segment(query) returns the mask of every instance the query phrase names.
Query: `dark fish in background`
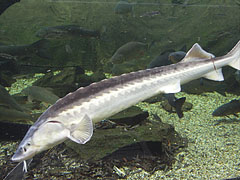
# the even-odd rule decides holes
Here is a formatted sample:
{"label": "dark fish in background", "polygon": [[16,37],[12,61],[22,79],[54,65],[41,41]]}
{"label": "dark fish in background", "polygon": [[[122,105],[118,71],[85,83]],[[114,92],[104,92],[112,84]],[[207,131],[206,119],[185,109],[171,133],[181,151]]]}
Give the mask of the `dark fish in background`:
{"label": "dark fish in background", "polygon": [[111,62],[114,64],[120,64],[126,61],[141,57],[148,48],[148,44],[146,43],[131,41],[133,42],[129,42],[123,45],[118,49],[116,51],[111,58]]}
{"label": "dark fish in background", "polygon": [[130,3],[127,1],[122,0],[118,2],[114,8],[114,10],[115,14],[126,15],[130,14],[134,17],[135,16],[134,13],[134,8],[133,8],[135,3]]}
{"label": "dark fish in background", "polygon": [[238,117],[237,113],[240,112],[240,100],[237,100],[235,99],[231,101],[230,102],[223,105],[219,107],[215,110],[214,111],[212,114],[214,116],[224,116],[233,115],[237,117]]}
{"label": "dark fish in background", "polygon": [[68,38],[85,37],[92,37],[99,38],[100,36],[100,32],[95,30],[84,29],[83,27],[76,25],[64,25],[60,26],[46,27],[42,28],[36,32],[36,36],[43,39],[61,39]]}
{"label": "dark fish in background", "polygon": [[8,8],[12,5],[16,3],[16,2],[20,2],[20,0],[0,0],[0,15]]}
{"label": "dark fish in background", "polygon": [[148,65],[147,68],[151,68],[163,66],[170,65],[171,63],[168,58],[169,58],[169,54],[173,52],[175,52],[175,50],[171,49],[169,50],[167,50],[163,52],[152,60]]}
{"label": "dark fish in background", "polygon": [[157,67],[164,66],[179,62],[180,61],[185,57],[186,53],[185,53],[187,49],[186,45],[185,45],[178,51],[173,50],[175,49],[169,49],[162,52],[161,54],[156,57],[148,64],[147,68],[152,68]]}
{"label": "dark fish in background", "polygon": [[179,62],[185,57],[186,53],[187,52],[181,51],[175,51],[177,52],[173,52],[169,54],[168,58],[169,60],[172,64],[175,63]]}
{"label": "dark fish in background", "polygon": [[6,106],[6,107],[14,109],[19,111],[23,111],[23,109],[17,102],[8,92],[4,87],[0,85],[0,105]]}
{"label": "dark fish in background", "polygon": [[168,101],[169,104],[173,107],[174,107],[179,118],[182,118],[183,116],[183,114],[182,107],[186,99],[186,97],[178,98],[175,97],[174,93],[167,93],[169,94],[164,94],[164,96]]}
{"label": "dark fish in background", "polygon": [[48,103],[53,104],[59,99],[59,97],[50,91],[45,88],[37,86],[31,86],[29,87],[28,87],[24,89],[23,89],[21,93],[22,93],[28,96],[28,98],[31,102],[33,100],[37,100],[39,101]]}
{"label": "dark fish in background", "polygon": [[47,40],[40,40],[38,41],[33,43],[29,45],[1,45],[0,48],[0,58],[3,58],[11,60],[18,60],[25,57],[31,57],[32,55],[36,55],[42,58],[46,58],[50,59],[50,55],[47,52],[47,47],[48,45]]}
{"label": "dark fish in background", "polygon": [[[30,159],[25,162],[23,161],[18,163],[7,175],[3,180],[23,180],[24,178],[24,176],[26,172],[26,170],[24,166],[29,166],[33,159],[32,158]],[[25,165],[23,164],[26,163]]]}
{"label": "dark fish in background", "polygon": [[13,109],[10,109],[4,106],[0,106],[0,121],[3,122],[21,123],[31,124],[33,121],[33,119],[31,115],[27,113]]}

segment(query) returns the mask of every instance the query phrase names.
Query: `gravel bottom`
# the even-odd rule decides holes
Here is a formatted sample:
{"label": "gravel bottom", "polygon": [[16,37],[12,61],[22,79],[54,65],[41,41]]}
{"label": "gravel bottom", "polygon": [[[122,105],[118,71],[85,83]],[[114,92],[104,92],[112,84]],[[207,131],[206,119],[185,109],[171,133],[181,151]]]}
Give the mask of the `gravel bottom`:
{"label": "gravel bottom", "polygon": [[[226,117],[214,117],[211,115],[214,110],[221,105],[229,102],[234,99],[239,99],[239,97],[235,95],[229,94],[225,97],[217,93],[205,93],[201,95],[190,95],[182,92],[175,95],[178,97],[186,97],[186,101],[193,104],[191,111],[185,112],[183,118],[179,119],[175,113],[169,113],[162,109],[160,103],[151,104],[143,103],[139,104],[142,108],[158,115],[164,123],[172,124],[177,132],[181,134],[181,136],[186,137],[189,141],[188,147],[185,148],[176,155],[176,160],[171,169],[166,171],[158,170],[153,173],[147,172],[140,168],[137,168],[129,172],[126,179],[130,180],[145,179],[143,180],[160,179],[174,180],[185,179],[223,179],[236,177],[240,176],[240,127],[240,119],[233,116],[231,116],[232,120]],[[10,142],[1,144],[0,159],[0,165],[2,166],[5,159],[9,159],[17,146],[16,142],[8,143]],[[123,170],[130,169],[127,167],[122,167],[118,166],[118,168]]]}
{"label": "gravel bottom", "polygon": [[174,125],[176,131],[180,133],[183,137],[187,137],[189,141],[188,148],[176,155],[176,161],[171,170],[165,172],[163,171],[157,171],[151,175],[143,170],[139,173],[131,175],[126,179],[223,179],[236,177],[240,176],[240,131],[240,119],[231,115],[232,120],[226,117],[214,117],[211,115],[214,110],[221,105],[229,102],[234,99],[239,99],[239,97],[235,95],[229,94],[225,97],[217,93],[205,93],[201,95],[190,95],[182,92],[177,94],[178,97],[186,96],[186,101],[191,102],[193,106],[192,110],[188,112],[184,112],[184,116],[180,121],[176,114],[170,114],[161,108],[160,108],[158,104],[154,104],[149,106],[145,106],[145,108],[152,112],[157,113],[163,122]]}

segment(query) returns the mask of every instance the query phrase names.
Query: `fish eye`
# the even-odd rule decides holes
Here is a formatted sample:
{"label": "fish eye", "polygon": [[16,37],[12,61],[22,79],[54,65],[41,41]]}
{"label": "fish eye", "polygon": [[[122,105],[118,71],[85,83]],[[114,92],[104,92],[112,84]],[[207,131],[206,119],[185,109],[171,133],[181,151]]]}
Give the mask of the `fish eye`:
{"label": "fish eye", "polygon": [[26,145],[29,146],[31,145],[29,141]]}

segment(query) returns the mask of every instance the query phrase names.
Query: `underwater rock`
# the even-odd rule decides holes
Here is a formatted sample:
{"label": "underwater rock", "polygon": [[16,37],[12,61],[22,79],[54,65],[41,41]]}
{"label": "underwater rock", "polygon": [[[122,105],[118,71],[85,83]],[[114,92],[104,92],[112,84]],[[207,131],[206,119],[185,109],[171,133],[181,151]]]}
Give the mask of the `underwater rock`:
{"label": "underwater rock", "polygon": [[54,94],[55,94],[60,97],[63,97],[67,93],[75,90],[77,87],[75,84],[76,77],[77,75],[76,68],[72,67],[70,68],[65,68],[59,73],[55,75],[54,74],[53,72],[48,73],[46,74],[35,82],[32,84],[35,86],[45,87],[49,87],[53,89]]}
{"label": "underwater rock", "polygon": [[165,139],[167,139],[173,143],[182,142],[181,138],[171,125],[163,123],[159,121],[153,123],[147,122],[143,124],[127,130],[127,129],[120,127],[109,129],[95,129],[92,137],[90,141],[83,146],[82,146],[71,141],[65,141],[65,144],[79,154],[79,157],[84,160],[88,160],[90,159],[94,160],[98,160],[115,151],[124,146],[130,145],[130,144],[143,141],[162,141]]}
{"label": "underwater rock", "polygon": [[157,170],[165,170],[170,168],[175,159],[174,157],[176,152],[179,151],[180,146],[181,147],[185,147],[186,146],[182,143],[183,139],[179,140],[175,145],[171,144],[169,140],[165,139],[164,141],[143,141],[130,144],[131,145],[124,146],[120,148],[112,153],[107,155],[103,158],[102,159],[103,162],[107,162],[109,164],[110,168],[113,167],[113,172],[115,172],[119,177],[123,178],[128,175],[128,171],[125,171],[125,168],[118,169],[116,166],[121,167],[135,167],[133,168],[139,167],[145,170],[145,171],[153,173]]}
{"label": "underwater rock", "polygon": [[110,117],[109,120],[113,121],[114,122],[118,125],[126,125],[133,126],[139,124],[143,121],[149,116],[148,112],[144,111],[140,108],[136,106],[133,106],[129,108],[116,114],[115,115]]}
{"label": "underwater rock", "polygon": [[0,105],[5,106],[9,108],[11,108],[19,111],[23,111],[23,109],[17,102],[8,92],[4,87],[0,85]]}
{"label": "underwater rock", "polygon": [[53,93],[60,97],[64,96],[68,93],[76,90],[77,88],[87,86],[92,83],[95,82],[99,81],[106,78],[106,77],[103,72],[100,71],[94,72],[90,75],[88,75],[84,74],[84,70],[79,70],[79,68],[73,67],[67,67],[69,68],[64,68],[61,72],[55,75],[54,74],[53,72],[48,73],[32,84],[35,86],[46,87],[52,88],[53,89]]}

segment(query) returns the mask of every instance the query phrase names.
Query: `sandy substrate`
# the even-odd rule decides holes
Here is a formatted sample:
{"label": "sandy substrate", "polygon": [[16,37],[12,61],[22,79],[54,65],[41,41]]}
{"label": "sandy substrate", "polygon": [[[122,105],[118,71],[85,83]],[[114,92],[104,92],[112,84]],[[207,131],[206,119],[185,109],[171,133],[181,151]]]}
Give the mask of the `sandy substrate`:
{"label": "sandy substrate", "polygon": [[162,121],[174,125],[176,131],[180,133],[183,137],[187,137],[189,140],[189,145],[184,151],[179,153],[176,157],[177,160],[170,171],[157,171],[153,174],[150,174],[141,170],[141,172],[128,177],[127,179],[223,179],[236,177],[240,176],[240,119],[233,116],[231,116],[232,120],[226,117],[213,117],[211,114],[217,107],[234,99],[239,99],[239,97],[235,95],[229,94],[225,97],[217,93],[206,93],[199,95],[190,95],[182,92],[177,94],[178,97],[186,96],[186,101],[193,103],[192,110],[184,113],[184,116],[180,121],[176,114],[170,114],[160,108],[157,104],[151,105],[145,108],[155,113],[155,112],[161,117]]}

